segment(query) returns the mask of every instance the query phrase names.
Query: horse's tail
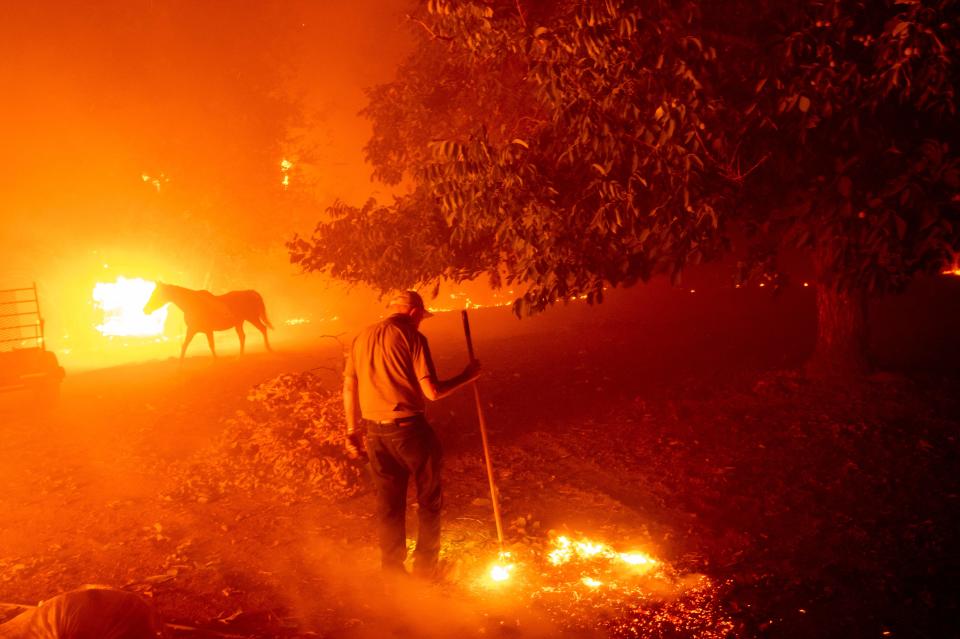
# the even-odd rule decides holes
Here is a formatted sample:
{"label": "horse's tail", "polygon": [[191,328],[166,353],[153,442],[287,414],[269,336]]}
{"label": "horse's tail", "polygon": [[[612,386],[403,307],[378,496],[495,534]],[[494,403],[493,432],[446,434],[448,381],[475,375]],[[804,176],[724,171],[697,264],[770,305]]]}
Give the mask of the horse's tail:
{"label": "horse's tail", "polygon": [[259,305],[258,314],[259,318],[268,329],[275,329],[271,323],[268,318],[266,311],[265,304],[262,297],[258,293],[258,297]]}

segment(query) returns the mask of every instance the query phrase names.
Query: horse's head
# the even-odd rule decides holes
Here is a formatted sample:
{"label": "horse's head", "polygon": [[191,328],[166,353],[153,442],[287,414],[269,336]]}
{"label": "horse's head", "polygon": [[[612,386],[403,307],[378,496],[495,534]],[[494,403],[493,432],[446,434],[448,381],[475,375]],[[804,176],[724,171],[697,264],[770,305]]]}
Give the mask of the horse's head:
{"label": "horse's head", "polygon": [[161,282],[157,282],[155,287],[150,297],[146,303],[143,309],[144,314],[151,314],[165,304],[170,301],[167,294],[166,285]]}

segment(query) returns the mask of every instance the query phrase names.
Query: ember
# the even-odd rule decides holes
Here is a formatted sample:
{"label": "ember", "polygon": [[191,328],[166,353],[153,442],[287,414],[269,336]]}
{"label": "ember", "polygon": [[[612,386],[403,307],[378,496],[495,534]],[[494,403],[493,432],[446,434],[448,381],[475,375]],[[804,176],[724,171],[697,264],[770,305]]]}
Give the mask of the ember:
{"label": "ember", "polygon": [[284,158],[280,163],[282,178],[281,183],[284,189],[288,188],[290,183],[290,179],[289,172],[293,166],[293,162]]}
{"label": "ember", "polygon": [[497,561],[490,567],[489,575],[492,581],[497,582],[502,582],[509,579],[516,565],[511,561],[511,552],[501,551]]}
{"label": "ember", "polygon": [[604,584],[599,581],[590,577],[582,577],[584,578],[580,581],[585,585],[592,588],[596,588]]}
{"label": "ember", "polygon": [[535,546],[522,551],[515,547],[523,556],[518,558],[504,551],[479,582],[480,587],[486,589],[512,578],[515,565],[525,564],[524,575],[513,584],[514,595],[524,593],[531,603],[541,609],[567,630],[596,629],[597,619],[604,619],[603,626],[611,636],[633,638],[665,635],[679,630],[684,636],[711,639],[727,636],[734,625],[722,606],[718,585],[703,575],[685,574],[641,551],[620,552],[610,544],[581,536],[552,535],[540,552]]}
{"label": "ember", "polygon": [[596,542],[586,539],[582,539],[578,541],[571,541],[567,536],[559,536],[553,541],[554,549],[547,555],[550,563],[557,566],[567,563],[574,559],[582,560],[599,557],[610,560],[618,560],[629,565],[640,566],[652,566],[658,563],[655,559],[644,553],[635,552],[627,553],[618,553],[606,544]]}

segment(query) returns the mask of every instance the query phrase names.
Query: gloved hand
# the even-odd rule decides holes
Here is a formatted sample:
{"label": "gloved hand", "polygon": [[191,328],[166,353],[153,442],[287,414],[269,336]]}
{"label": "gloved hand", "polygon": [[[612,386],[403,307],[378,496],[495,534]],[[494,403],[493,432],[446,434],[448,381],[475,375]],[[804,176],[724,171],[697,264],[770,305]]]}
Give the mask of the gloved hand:
{"label": "gloved hand", "polygon": [[359,431],[353,431],[355,432],[348,433],[345,439],[345,447],[347,451],[347,454],[350,459],[367,459],[363,434]]}

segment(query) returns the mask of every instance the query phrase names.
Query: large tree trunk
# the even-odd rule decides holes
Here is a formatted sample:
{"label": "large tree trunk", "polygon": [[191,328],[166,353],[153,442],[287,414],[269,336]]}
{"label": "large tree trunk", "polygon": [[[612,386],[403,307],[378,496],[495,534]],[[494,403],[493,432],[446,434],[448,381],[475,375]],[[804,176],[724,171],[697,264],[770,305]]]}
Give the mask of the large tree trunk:
{"label": "large tree trunk", "polygon": [[867,295],[862,291],[840,292],[829,286],[818,284],[816,291],[818,322],[817,338],[815,350],[807,365],[808,374],[818,376],[861,376],[869,372],[867,352]]}

